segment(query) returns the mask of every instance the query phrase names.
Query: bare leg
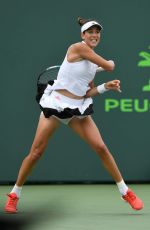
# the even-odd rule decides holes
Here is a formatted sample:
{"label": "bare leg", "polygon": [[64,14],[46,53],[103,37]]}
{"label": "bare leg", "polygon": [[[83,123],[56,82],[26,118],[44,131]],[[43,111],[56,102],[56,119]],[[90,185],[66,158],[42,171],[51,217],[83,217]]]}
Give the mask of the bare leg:
{"label": "bare leg", "polygon": [[87,117],[83,119],[79,119],[75,118],[70,121],[69,126],[76,132],[80,135],[80,137],[84,139],[97,153],[101,159],[103,163],[104,166],[115,181],[116,183],[121,181],[122,179],[121,173],[120,172],[113,157],[104,143],[101,136],[99,131],[94,122],[90,116]]}
{"label": "bare leg", "polygon": [[39,158],[40,158],[44,151],[47,145],[49,138],[54,132],[57,127],[58,127],[59,123],[59,122],[56,118],[52,117],[48,118],[48,119],[43,116],[45,115],[41,115],[39,121],[39,122],[34,140],[30,151],[28,155],[23,161],[21,167],[19,171],[18,177],[16,183],[17,186],[22,186],[24,183],[27,177],[30,173],[33,167]]}

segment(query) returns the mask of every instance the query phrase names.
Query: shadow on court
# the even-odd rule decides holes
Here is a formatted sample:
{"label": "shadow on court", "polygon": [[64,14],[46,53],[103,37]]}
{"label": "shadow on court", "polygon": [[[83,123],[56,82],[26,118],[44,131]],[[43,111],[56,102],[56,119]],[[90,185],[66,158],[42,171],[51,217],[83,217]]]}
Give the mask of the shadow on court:
{"label": "shadow on court", "polygon": [[[63,212],[60,211],[52,208],[51,209],[48,207],[44,206],[42,207],[35,209],[37,210],[33,210],[26,212],[19,212],[15,214],[9,214],[1,212],[0,215],[0,230],[25,230],[32,229],[32,227],[40,225],[46,221],[50,222],[49,223],[49,226],[51,226],[51,224],[60,220],[64,217]],[[52,207],[54,205],[48,204]]]}
{"label": "shadow on court", "polygon": [[30,223],[31,219],[27,217],[14,216],[14,215],[7,214],[7,216],[2,215],[0,218],[0,229],[3,230],[21,230],[25,229],[26,226]]}
{"label": "shadow on court", "polygon": [[[53,223],[57,223],[62,221],[61,220],[66,218],[65,212],[64,214],[61,206],[60,209],[60,211],[56,210],[50,210],[49,208],[45,209],[45,207],[41,207],[38,211],[38,209],[26,212],[20,212],[16,214],[9,214],[1,213],[0,216],[0,230],[24,230],[33,229],[31,228],[36,229],[35,227],[38,226],[43,226],[41,225],[45,222],[48,222],[49,227],[52,227]],[[126,220],[125,216],[128,219],[129,216],[140,216],[145,214],[143,213],[125,213],[117,213],[119,212],[109,213],[110,212],[104,213],[100,212],[94,214],[95,217],[102,220],[104,218],[113,218],[113,220],[120,218],[124,217]],[[92,215],[88,217],[92,219]]]}

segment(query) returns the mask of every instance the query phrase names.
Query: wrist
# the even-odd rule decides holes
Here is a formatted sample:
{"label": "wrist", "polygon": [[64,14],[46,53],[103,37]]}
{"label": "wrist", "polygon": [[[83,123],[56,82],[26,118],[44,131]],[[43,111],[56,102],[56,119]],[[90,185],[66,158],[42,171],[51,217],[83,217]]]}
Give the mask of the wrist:
{"label": "wrist", "polygon": [[97,85],[97,90],[99,94],[101,94],[108,91],[110,89],[105,88],[107,87],[106,84],[107,83],[104,83],[102,84],[98,86]]}

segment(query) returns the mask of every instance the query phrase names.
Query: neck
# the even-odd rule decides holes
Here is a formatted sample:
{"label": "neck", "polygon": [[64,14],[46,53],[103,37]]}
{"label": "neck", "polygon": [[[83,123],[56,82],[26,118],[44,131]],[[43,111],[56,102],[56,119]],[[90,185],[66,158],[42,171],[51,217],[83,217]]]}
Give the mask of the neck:
{"label": "neck", "polygon": [[94,48],[89,46],[85,41],[83,41],[81,42],[85,44],[92,49],[94,49]]}

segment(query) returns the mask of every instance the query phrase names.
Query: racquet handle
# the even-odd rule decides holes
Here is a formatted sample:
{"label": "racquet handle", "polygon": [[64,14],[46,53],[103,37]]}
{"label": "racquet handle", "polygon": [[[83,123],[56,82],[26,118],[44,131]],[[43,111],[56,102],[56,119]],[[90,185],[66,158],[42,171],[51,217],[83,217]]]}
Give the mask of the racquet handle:
{"label": "racquet handle", "polygon": [[101,67],[98,67],[96,71],[97,72],[105,71],[106,70]]}

